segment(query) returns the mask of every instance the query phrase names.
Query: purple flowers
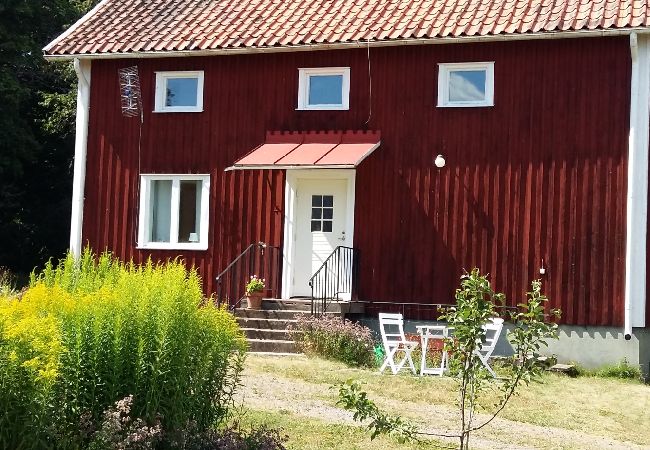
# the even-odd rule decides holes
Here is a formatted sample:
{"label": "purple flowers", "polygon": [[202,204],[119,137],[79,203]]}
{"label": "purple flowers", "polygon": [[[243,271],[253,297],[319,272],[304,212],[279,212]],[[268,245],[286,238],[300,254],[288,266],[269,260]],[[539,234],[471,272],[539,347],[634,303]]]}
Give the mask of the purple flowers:
{"label": "purple flowers", "polygon": [[375,342],[372,331],[368,328],[348,320],[343,320],[339,317],[325,315],[318,317],[302,314],[294,316],[297,321],[290,329],[293,338],[300,349],[307,354],[314,354],[341,361],[349,365],[371,367],[375,365],[374,350]]}

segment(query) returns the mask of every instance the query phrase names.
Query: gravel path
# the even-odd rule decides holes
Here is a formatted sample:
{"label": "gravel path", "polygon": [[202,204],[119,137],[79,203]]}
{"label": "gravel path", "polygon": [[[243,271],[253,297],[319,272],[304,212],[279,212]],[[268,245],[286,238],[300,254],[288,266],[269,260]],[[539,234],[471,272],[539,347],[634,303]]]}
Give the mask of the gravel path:
{"label": "gravel path", "polygon": [[[333,405],[336,393],[327,386],[294,379],[283,378],[273,374],[259,373],[251,373],[245,370],[242,389],[239,394],[239,399],[245,406],[258,410],[276,411],[285,410],[297,415],[321,420],[326,422],[359,425],[353,421],[351,413]],[[621,450],[646,448],[627,442],[621,442],[613,439],[565,429],[546,427],[498,418],[482,430],[472,435],[472,447],[484,449],[600,449]],[[405,402],[383,398],[374,398],[378,405],[386,411],[394,410],[418,424],[423,431],[436,434],[449,434],[457,420],[457,412],[453,409],[445,406],[420,403]],[[426,426],[435,422],[436,427]],[[535,442],[534,447],[529,446],[531,442]],[[448,440],[451,444],[458,441]],[[478,420],[486,418],[479,416]]]}

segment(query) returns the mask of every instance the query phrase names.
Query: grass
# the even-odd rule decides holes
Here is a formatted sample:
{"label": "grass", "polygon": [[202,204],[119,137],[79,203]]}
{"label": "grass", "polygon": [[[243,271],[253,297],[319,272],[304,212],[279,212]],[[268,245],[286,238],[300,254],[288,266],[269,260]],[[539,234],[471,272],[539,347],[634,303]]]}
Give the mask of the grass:
{"label": "grass", "polygon": [[[507,421],[496,422],[480,435],[490,439],[544,448],[590,448],[588,443],[570,440],[583,435],[590,439],[610,439],[621,442],[630,442],[640,446],[650,446],[650,388],[637,381],[591,377],[572,378],[548,373],[539,381],[522,387],[500,416]],[[454,429],[455,420],[456,384],[449,378],[381,375],[377,371],[351,368],[339,363],[316,358],[280,358],[249,355],[245,372],[247,377],[266,375],[288,380],[298,389],[300,385],[321,387],[309,390],[308,398],[335,407],[337,392],[331,386],[352,378],[362,381],[368,394],[380,407],[394,411],[422,426],[430,425],[434,415],[437,428]],[[282,414],[267,410],[266,414],[280,418],[292,439],[304,440],[302,425],[295,424],[305,419],[293,420],[291,414]],[[568,438],[548,437],[536,426],[567,431]],[[368,434],[350,424],[345,426],[351,436],[366,436],[365,445],[369,442]],[[483,404],[488,410],[497,398],[489,395]],[[373,448],[368,446],[356,447],[359,441],[351,437],[351,448]],[[307,442],[292,448],[317,448]],[[316,422],[313,429],[320,429]]]}
{"label": "grass", "polygon": [[382,436],[371,441],[365,429],[352,425],[330,423],[322,420],[307,418],[292,413],[286,410],[275,412],[246,410],[242,421],[242,425],[254,425],[258,426],[264,424],[275,428],[280,427],[288,434],[290,438],[287,444],[287,449],[302,449],[309,450],[334,449],[347,450],[366,449],[370,450],[417,449],[437,449],[441,447],[433,442],[421,442],[410,444],[400,444],[394,439]]}

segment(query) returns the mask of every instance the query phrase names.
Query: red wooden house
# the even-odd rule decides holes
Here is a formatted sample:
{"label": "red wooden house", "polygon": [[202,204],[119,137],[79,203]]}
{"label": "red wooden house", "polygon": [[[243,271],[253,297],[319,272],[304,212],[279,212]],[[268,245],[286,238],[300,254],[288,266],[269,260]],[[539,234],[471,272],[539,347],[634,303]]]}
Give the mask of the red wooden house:
{"label": "red wooden house", "polygon": [[[316,2],[300,0],[105,0],[44,49],[47,59],[73,59],[79,78],[71,248],[77,254],[87,242],[96,250],[108,249],[125,259],[164,259],[180,255],[202,272],[206,291],[225,297],[231,283],[215,279],[253,243],[266,242],[265,257],[251,256],[255,246],[235,263],[239,275],[264,271],[276,297],[311,296],[310,278],[320,292],[337,279],[336,296],[370,303],[451,303],[462,270],[478,266],[513,305],[522,299],[532,279],[540,278],[553,307],[562,309],[562,340],[550,350],[583,361],[627,358],[640,364],[650,360],[650,309],[647,305],[648,102],[650,98],[650,9],[643,1],[493,0],[325,0]],[[331,264],[326,271],[317,272],[325,260]]]}

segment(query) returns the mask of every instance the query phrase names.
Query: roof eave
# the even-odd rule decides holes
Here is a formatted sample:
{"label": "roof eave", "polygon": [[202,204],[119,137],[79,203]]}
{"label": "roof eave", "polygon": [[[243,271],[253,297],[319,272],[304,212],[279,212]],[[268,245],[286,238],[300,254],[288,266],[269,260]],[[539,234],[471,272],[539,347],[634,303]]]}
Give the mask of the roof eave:
{"label": "roof eave", "polygon": [[[266,47],[252,47],[188,50],[103,53],[65,54],[44,54],[45,59],[58,60],[87,59],[159,58],[246,54],[292,52],[374,47],[384,47],[410,45],[420,45],[481,42],[532,40],[614,36],[628,35],[634,32],[638,34],[650,34],[650,27],[631,27],[629,28],[622,28],[528,33],[524,34],[506,34],[492,35],[402,39],[375,41],[362,41]],[[63,34],[43,49],[44,53],[63,37]]]}

